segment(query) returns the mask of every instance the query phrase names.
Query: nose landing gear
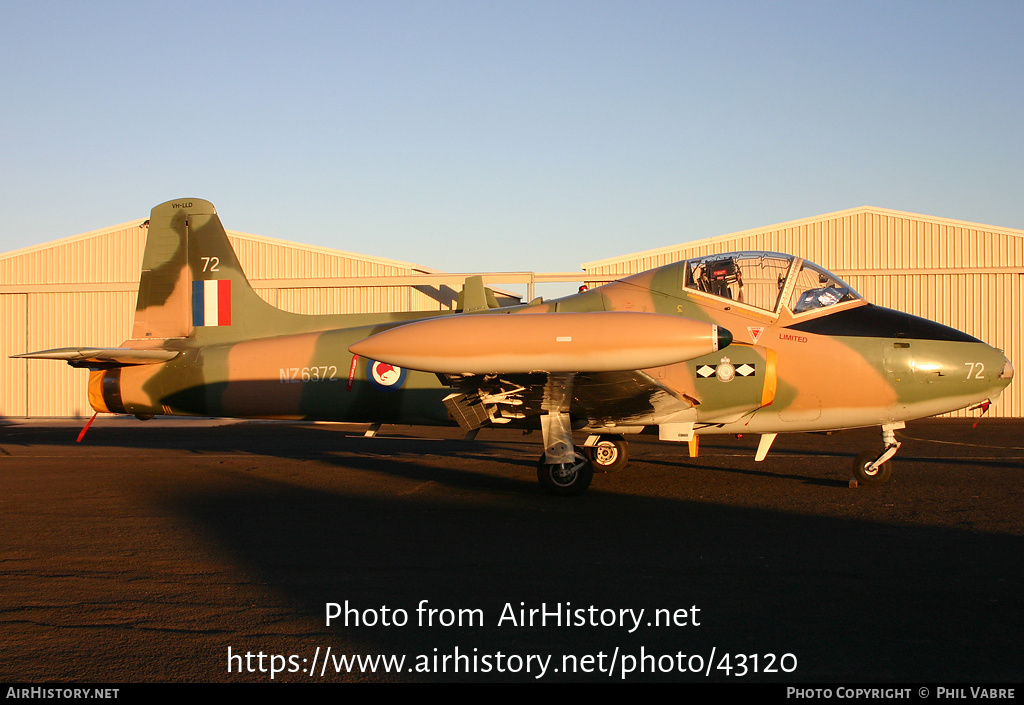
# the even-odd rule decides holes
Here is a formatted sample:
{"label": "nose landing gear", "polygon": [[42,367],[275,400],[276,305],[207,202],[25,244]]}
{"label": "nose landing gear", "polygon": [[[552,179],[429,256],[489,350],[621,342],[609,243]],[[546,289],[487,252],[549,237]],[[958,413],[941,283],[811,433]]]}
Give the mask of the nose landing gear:
{"label": "nose landing gear", "polygon": [[860,453],[854,461],[852,472],[851,487],[861,483],[868,485],[873,484],[883,484],[890,479],[892,470],[891,465],[888,461],[895,455],[902,444],[895,437],[895,430],[905,428],[905,422],[881,425],[884,449],[880,452],[869,450]]}

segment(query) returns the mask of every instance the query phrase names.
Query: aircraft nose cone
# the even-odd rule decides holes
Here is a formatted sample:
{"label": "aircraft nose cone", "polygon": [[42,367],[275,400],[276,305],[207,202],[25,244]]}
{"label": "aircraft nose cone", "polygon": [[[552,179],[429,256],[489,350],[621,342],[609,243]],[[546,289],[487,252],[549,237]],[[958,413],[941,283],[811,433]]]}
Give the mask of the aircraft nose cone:
{"label": "aircraft nose cone", "polygon": [[[968,374],[981,379],[987,380],[988,393],[993,402],[1010,383],[1014,375],[1014,367],[1003,351],[993,347],[988,347],[988,356],[979,355],[977,363],[970,365],[971,370]],[[985,371],[980,369],[984,363]]]}

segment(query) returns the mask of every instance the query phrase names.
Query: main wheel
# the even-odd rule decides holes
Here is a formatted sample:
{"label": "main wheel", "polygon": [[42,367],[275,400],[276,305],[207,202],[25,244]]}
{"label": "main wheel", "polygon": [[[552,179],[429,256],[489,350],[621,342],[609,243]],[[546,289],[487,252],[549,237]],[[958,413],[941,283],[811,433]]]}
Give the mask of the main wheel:
{"label": "main wheel", "polygon": [[882,484],[888,481],[891,475],[891,464],[888,460],[872,470],[868,469],[872,462],[878,457],[878,452],[869,450],[859,454],[854,462],[853,469],[853,476],[859,483],[868,484]]}
{"label": "main wheel", "polygon": [[583,494],[590,485],[593,477],[593,468],[590,462],[577,447],[574,456],[574,461],[570,463],[552,464],[545,462],[545,456],[541,456],[537,466],[538,480],[545,491],[551,494],[563,496],[570,496]]}
{"label": "main wheel", "polygon": [[595,471],[602,472],[615,472],[623,468],[628,462],[628,444],[621,436],[615,435],[604,436],[592,446],[585,446],[583,450],[592,463]]}

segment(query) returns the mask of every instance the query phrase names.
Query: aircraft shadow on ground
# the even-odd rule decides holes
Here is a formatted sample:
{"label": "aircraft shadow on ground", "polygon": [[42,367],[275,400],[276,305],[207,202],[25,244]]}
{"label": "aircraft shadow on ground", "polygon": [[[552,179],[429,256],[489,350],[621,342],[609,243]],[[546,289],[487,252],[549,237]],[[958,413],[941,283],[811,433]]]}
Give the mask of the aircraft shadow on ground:
{"label": "aircraft shadow on ground", "polygon": [[[683,490],[668,498],[602,490],[598,482],[585,497],[567,499],[544,496],[528,469],[535,461],[540,439],[484,441],[366,439],[322,427],[282,424],[242,424],[227,428],[182,428],[180,432],[149,433],[145,427],[108,428],[89,437],[83,462],[108,462],[102,452],[89,461],[89,449],[182,450],[185,463],[226,462],[222,469],[183,475],[189,483],[156,483],[148,500],[160,515],[183,518],[223,560],[232,578],[258,587],[268,604],[280,605],[294,635],[285,638],[275,624],[256,624],[222,638],[237,650],[311,651],[329,645],[338,653],[451,654],[456,646],[465,654],[551,654],[560,663],[563,655],[657,654],[796,654],[799,666],[793,674],[747,675],[744,680],[819,682],[908,682],[1019,681],[1024,674],[1019,658],[1019,635],[1024,623],[1018,588],[1024,581],[1024,537],[746,507],[694,500]],[[645,623],[635,631],[606,626],[523,627],[498,623],[506,604],[529,609],[560,604],[576,608],[645,609]],[[325,604],[348,602],[360,610],[405,609],[413,622],[405,627],[325,626]],[[417,627],[416,608],[423,599],[433,608],[481,610],[483,624]],[[686,609],[700,607],[700,627],[647,627],[654,609]],[[402,680],[533,680],[533,673],[402,674]],[[707,444],[696,470],[721,471],[712,454],[743,450],[731,438]],[[676,671],[630,675],[627,680],[706,680]],[[611,680],[605,674],[559,674],[546,680]],[[862,440],[856,434],[836,445],[838,457]],[[284,464],[280,479],[259,468],[270,461]],[[23,443],[36,443],[36,431],[24,427]],[[383,488],[354,477],[383,477]],[[780,481],[809,479],[792,473],[774,476]],[[739,680],[713,669],[712,680]],[[266,682],[265,673],[239,678]]]}
{"label": "aircraft shadow on ground", "polygon": [[[789,679],[807,682],[854,681],[1018,680],[1023,672],[1016,652],[1023,621],[1017,590],[1024,575],[1019,559],[1024,543],[1020,537],[822,517],[683,500],[615,494],[595,490],[577,501],[548,497],[519,480],[461,471],[446,472],[407,457],[395,468],[384,458],[345,457],[345,467],[440,484],[454,495],[371,497],[339,487],[327,492],[260,477],[246,476],[217,491],[186,489],[160,500],[167,511],[183,515],[233,558],[258,575],[275,594],[322,627],[309,644],[405,655],[461,652],[562,654],[631,653],[709,653],[712,646],[733,653],[795,653],[801,666]],[[521,628],[497,624],[506,603],[529,608],[568,602],[577,607],[653,609],[701,607],[701,627],[640,628],[634,633],[607,627]],[[485,623],[457,628],[323,627],[325,603],[346,601],[359,608],[404,608],[414,621],[421,599],[436,609],[480,609]],[[687,680],[678,673],[635,675],[631,679]],[[491,674],[482,678],[533,680],[530,675]],[[426,680],[461,680],[467,676],[428,676]]]}
{"label": "aircraft shadow on ground", "polygon": [[[409,470],[406,465],[387,462],[393,452],[380,446],[384,443],[393,444],[402,455],[433,454],[465,459],[498,462],[533,470],[542,451],[540,433],[525,434],[520,440],[488,441],[486,429],[477,440],[462,441],[456,428],[385,426],[381,438],[363,438],[365,427],[357,424],[323,425],[301,422],[254,421],[196,428],[181,425],[178,433],[146,433],[154,428],[145,422],[123,422],[105,428],[102,419],[87,433],[81,446],[75,442],[81,428],[69,423],[66,433],[57,436],[56,445],[81,447],[127,447],[180,450],[185,448],[197,454],[216,452],[241,452],[296,459],[330,459],[332,453],[356,453],[369,457],[379,456],[384,461],[373,466],[375,472],[400,475]],[[763,464],[753,462],[757,434],[748,434],[743,440],[729,436],[703,436],[699,458],[688,458],[685,444],[658,443],[646,435],[629,437],[636,458],[648,450],[645,462],[658,466],[795,480],[822,486],[847,486],[853,458],[863,449],[881,449],[876,428],[848,430],[831,434],[794,434],[798,437],[820,437],[825,448],[786,446],[791,436],[782,433]],[[977,436],[981,452],[970,444],[930,445],[944,442],[939,438],[902,438],[904,445],[896,457],[897,468],[913,463],[940,464],[948,462],[948,451],[966,455],[958,460],[966,466],[1014,469],[1021,467],[1019,454],[1006,459],[978,456],[988,444],[1004,444],[1017,433],[1012,421],[986,419]],[[18,425],[5,427],[4,443],[31,444],[38,434],[46,434],[48,444],[54,441],[53,429]],[[933,419],[924,422],[933,435],[942,436],[944,429],[954,428],[962,431],[971,422],[961,419]],[[787,459],[796,457],[821,458],[824,462],[804,473],[794,472]],[[289,442],[281,443],[282,436],[287,436]],[[436,476],[436,468],[427,473]]]}

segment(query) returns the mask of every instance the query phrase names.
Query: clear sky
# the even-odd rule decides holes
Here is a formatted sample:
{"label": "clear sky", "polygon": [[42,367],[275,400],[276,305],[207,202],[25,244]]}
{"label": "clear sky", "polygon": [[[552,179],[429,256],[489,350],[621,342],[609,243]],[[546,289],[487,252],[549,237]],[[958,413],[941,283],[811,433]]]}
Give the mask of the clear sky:
{"label": "clear sky", "polygon": [[500,270],[574,271],[588,261],[865,205],[1024,229],[1024,2],[886,0],[882,2],[601,1],[169,2],[3,0],[0,4],[0,160],[1,253],[146,216],[155,204],[186,195],[213,201],[227,228],[411,262],[454,272]]}

